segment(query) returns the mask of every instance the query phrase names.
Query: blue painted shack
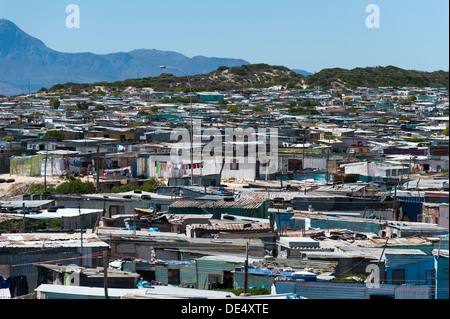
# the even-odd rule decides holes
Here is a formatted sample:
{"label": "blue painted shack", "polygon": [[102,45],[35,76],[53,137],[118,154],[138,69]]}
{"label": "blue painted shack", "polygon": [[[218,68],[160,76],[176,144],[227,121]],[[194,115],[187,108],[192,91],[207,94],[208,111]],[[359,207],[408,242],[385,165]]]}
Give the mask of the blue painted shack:
{"label": "blue painted shack", "polygon": [[423,204],[422,204],[425,200],[425,192],[421,191],[398,191],[396,195],[397,199],[403,201],[402,211],[405,216],[405,212],[406,213],[410,221],[414,222],[418,221],[418,216],[422,214],[422,210]]}
{"label": "blue painted shack", "polygon": [[385,257],[386,279],[388,284],[405,285],[403,284],[412,285],[410,284],[419,285],[432,285],[434,276],[434,257],[429,255],[420,255],[414,254],[410,255],[406,254],[389,254],[387,253]]}
{"label": "blue painted shack", "polygon": [[305,229],[346,229],[355,232],[374,233],[380,235],[386,221],[377,220],[375,219],[369,219],[346,217],[335,217],[316,213],[296,212],[292,218],[292,219],[303,220],[305,225]]}
{"label": "blue painted shack", "polygon": [[430,290],[429,286],[423,285],[411,285],[407,286],[397,285],[381,284],[377,287],[371,287],[363,283],[318,282],[303,282],[281,281],[274,281],[274,290],[277,294],[294,293],[309,299],[429,299]]}
{"label": "blue painted shack", "polygon": [[449,250],[439,249],[441,250],[433,250],[433,254],[435,258],[436,279],[435,292],[435,299],[449,299]]}

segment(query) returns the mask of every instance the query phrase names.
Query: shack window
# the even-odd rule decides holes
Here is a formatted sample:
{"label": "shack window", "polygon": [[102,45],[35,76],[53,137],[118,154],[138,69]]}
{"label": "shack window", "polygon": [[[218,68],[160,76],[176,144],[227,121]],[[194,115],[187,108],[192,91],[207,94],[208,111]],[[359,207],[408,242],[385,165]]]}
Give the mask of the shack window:
{"label": "shack window", "polygon": [[233,275],[231,271],[224,271],[223,274],[223,282],[222,284],[218,283],[218,288],[227,289],[232,289],[233,287]]}
{"label": "shack window", "polygon": [[217,274],[209,274],[208,277],[208,290],[212,290],[217,288],[219,283],[220,283],[221,276]]}
{"label": "shack window", "polygon": [[124,206],[110,206],[109,208],[109,212],[110,216],[112,216],[120,214],[124,214],[125,210],[124,211]]}
{"label": "shack window", "polygon": [[230,164],[230,170],[239,170],[239,162],[235,159],[234,158]]}
{"label": "shack window", "polygon": [[172,284],[179,285],[180,283],[180,270],[178,269],[168,269],[168,284]]}
{"label": "shack window", "polygon": [[405,270],[403,269],[393,269],[392,272],[392,283],[397,285],[401,285],[405,283]]}

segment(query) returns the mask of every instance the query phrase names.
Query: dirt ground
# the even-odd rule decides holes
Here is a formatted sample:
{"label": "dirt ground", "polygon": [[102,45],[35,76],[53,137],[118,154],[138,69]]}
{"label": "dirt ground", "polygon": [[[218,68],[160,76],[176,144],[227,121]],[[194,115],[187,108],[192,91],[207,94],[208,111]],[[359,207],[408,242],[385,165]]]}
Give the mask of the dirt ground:
{"label": "dirt ground", "polygon": [[[11,200],[12,197],[24,194],[32,184],[44,183],[44,177],[35,177],[15,175],[5,174],[0,174],[0,179],[4,179],[6,180],[10,179],[14,179],[14,182],[8,183],[0,183],[0,196],[1,200]],[[47,187],[55,187],[64,182],[65,180],[62,178],[54,176],[47,176]]]}
{"label": "dirt ground", "polygon": [[[13,197],[21,195],[27,192],[28,188],[33,184],[44,184],[44,177],[35,177],[16,175],[4,174],[0,174],[0,179],[14,179],[14,182],[8,183],[0,183],[0,200],[11,200]],[[67,180],[64,179],[64,178],[56,176],[47,176],[47,187],[55,187]],[[241,187],[249,183],[242,181],[221,181],[226,185],[231,188],[237,187]],[[84,182],[88,180],[87,176],[80,178]],[[94,177],[90,176],[89,181],[93,182]],[[165,181],[166,186],[168,181]]]}

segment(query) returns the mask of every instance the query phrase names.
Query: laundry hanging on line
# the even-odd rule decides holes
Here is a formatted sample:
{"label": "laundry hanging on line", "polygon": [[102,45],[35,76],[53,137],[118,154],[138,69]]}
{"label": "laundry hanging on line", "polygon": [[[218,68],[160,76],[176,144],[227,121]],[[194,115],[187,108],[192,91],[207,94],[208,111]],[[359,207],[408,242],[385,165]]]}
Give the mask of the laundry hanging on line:
{"label": "laundry hanging on line", "polygon": [[108,173],[115,172],[121,172],[127,170],[131,170],[131,166],[127,166],[125,167],[114,169],[103,169],[103,171],[102,171],[104,176],[107,177]]}
{"label": "laundry hanging on line", "polygon": [[164,162],[155,161],[156,173],[160,174],[161,171],[165,171],[173,169],[177,170],[181,169],[183,170],[187,170],[193,168],[193,169],[202,168],[204,167],[204,162],[200,162],[189,164],[182,164],[180,163],[176,164]]}

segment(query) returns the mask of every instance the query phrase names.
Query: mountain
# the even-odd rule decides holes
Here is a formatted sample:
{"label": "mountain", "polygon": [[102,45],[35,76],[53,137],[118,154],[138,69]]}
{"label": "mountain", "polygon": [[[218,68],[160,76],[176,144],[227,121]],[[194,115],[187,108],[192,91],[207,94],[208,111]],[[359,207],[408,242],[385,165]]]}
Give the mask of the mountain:
{"label": "mountain", "polygon": [[242,66],[232,67],[221,66],[218,69],[207,74],[195,75],[189,77],[189,82],[186,76],[175,76],[171,74],[164,73],[156,77],[139,78],[113,82],[99,82],[91,84],[69,83],[55,85],[48,90],[52,93],[56,93],[60,94],[65,93],[77,94],[82,93],[92,93],[100,89],[106,92],[111,93],[130,88],[140,89],[145,88],[151,88],[157,91],[164,91],[182,89],[188,89],[189,83],[194,91],[207,90],[205,91],[257,88],[281,87],[290,88],[303,88],[305,77],[283,66],[273,66],[265,64],[247,64]]}
{"label": "mountain", "polygon": [[293,69],[291,70],[306,77],[313,74],[313,73],[303,70],[299,69]]}
{"label": "mountain", "polygon": [[[223,66],[207,74],[190,76],[190,84],[194,90],[220,90],[279,87],[286,88],[309,88],[320,87],[324,89],[332,88],[341,89],[350,89],[358,87],[448,87],[449,81],[449,73],[444,71],[426,72],[407,70],[391,66],[359,68],[349,70],[337,68],[333,69],[325,69],[306,77],[294,71],[282,66],[273,66],[265,64],[247,64],[242,66],[232,67]],[[50,92],[59,94],[66,93],[92,93],[100,88],[109,93],[122,91],[128,88],[140,89],[145,88],[151,88],[157,91],[163,91],[181,89],[187,89],[189,84],[186,76],[175,76],[171,74],[164,73],[156,77],[138,78],[112,82],[99,82],[91,84],[80,84],[72,83],[58,84],[50,88]]]}
{"label": "mountain", "polygon": [[[59,83],[73,82],[78,83],[90,83],[102,81],[118,81],[130,78],[138,78],[156,76],[169,70],[160,70],[159,65],[177,66],[190,75],[209,73],[221,66],[240,66],[250,63],[241,59],[222,58],[198,56],[190,58],[176,52],[166,51],[141,49],[132,51],[106,54],[80,53],[62,53],[47,47],[42,41],[27,34],[10,21],[5,19],[0,19],[0,94],[8,95],[22,93],[28,93],[28,82],[32,91]],[[182,73],[171,69],[169,72]]]}
{"label": "mountain", "polygon": [[334,88],[376,87],[449,87],[449,71],[443,71],[426,72],[413,70],[407,70],[393,66],[377,67],[370,67],[349,69],[336,68],[324,69],[306,78],[305,83],[311,87]]}

